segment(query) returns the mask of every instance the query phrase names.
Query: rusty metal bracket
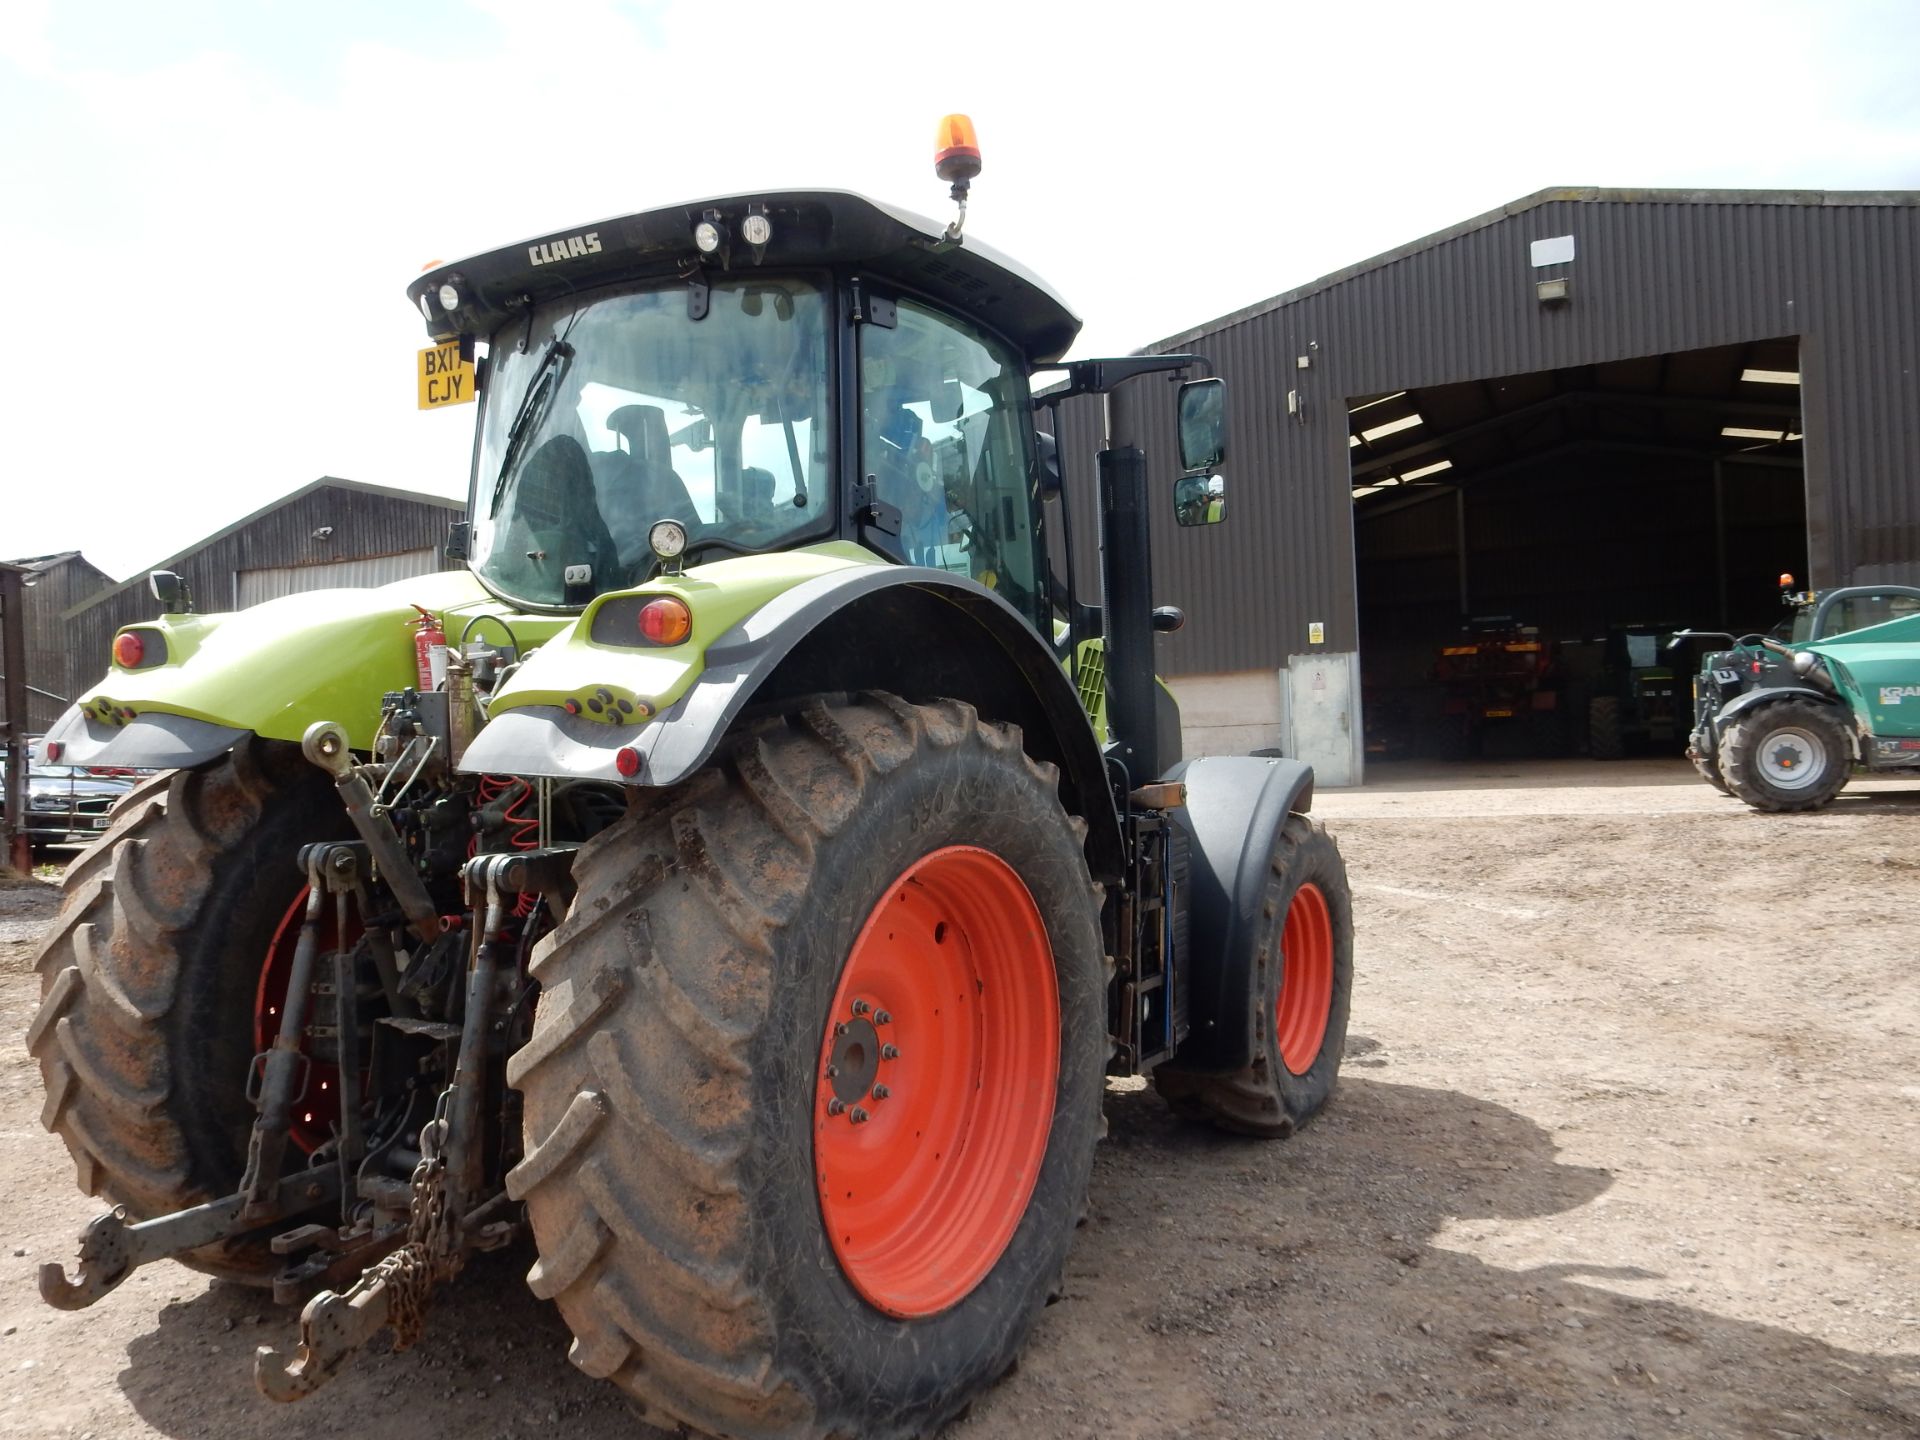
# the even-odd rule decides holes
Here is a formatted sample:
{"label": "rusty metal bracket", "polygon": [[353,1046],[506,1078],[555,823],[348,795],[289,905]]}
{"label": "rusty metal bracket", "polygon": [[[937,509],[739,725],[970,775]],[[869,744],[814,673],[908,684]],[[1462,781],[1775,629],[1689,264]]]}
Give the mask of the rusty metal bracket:
{"label": "rusty metal bracket", "polygon": [[262,1345],[255,1352],[255,1378],[257,1387],[269,1399],[288,1403],[312,1393],[336,1374],[345,1362],[388,1323],[392,1292],[390,1285],[382,1283],[356,1287],[343,1295],[328,1291],[315,1296],[302,1311],[299,1352],[289,1364],[274,1346]]}
{"label": "rusty metal bracket", "polygon": [[82,1233],[76,1278],[69,1281],[61,1264],[47,1263],[39,1272],[39,1291],[45,1302],[61,1310],[83,1309],[113,1290],[142,1265],[200,1248],[336,1200],[339,1192],[339,1172],[330,1168],[305,1171],[282,1182],[266,1210],[245,1215],[247,1197],[242,1193],[151,1220],[129,1223],[125,1207],[117,1207],[93,1220]]}

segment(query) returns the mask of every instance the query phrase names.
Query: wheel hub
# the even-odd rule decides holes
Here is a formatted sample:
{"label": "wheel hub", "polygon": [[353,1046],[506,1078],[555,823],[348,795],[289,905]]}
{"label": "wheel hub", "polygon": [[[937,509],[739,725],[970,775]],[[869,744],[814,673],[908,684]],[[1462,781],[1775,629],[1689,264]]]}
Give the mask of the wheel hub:
{"label": "wheel hub", "polygon": [[1789,790],[1805,789],[1819,781],[1826,769],[1825,751],[1814,737],[1796,728],[1780,730],[1768,737],[1760,749],[1761,767],[1768,779],[1778,788]]}
{"label": "wheel hub", "polygon": [[846,1107],[860,1105],[877,1098],[874,1094],[882,1060],[883,1044],[877,1024],[865,1016],[854,1016],[836,1024],[824,1078],[829,1082],[832,1097]]}

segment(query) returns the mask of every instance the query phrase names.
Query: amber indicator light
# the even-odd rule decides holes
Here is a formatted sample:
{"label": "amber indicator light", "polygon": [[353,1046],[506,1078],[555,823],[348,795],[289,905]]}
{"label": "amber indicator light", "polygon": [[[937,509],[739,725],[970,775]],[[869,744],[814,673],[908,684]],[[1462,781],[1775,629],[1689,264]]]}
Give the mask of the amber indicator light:
{"label": "amber indicator light", "polygon": [[644,638],[651,644],[666,646],[678,645],[687,639],[691,632],[691,612],[686,603],[676,597],[666,596],[651,600],[640,609],[637,616],[637,627]]}

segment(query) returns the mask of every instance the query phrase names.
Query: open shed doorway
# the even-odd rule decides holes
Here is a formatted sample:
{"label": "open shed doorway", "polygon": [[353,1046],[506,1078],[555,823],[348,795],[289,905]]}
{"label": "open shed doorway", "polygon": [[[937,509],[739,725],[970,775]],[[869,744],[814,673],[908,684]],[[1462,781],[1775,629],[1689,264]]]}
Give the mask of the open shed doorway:
{"label": "open shed doorway", "polygon": [[[1565,755],[1612,747],[1611,737],[1591,731],[1597,697],[1616,694],[1628,708],[1622,746],[1679,753],[1689,722],[1690,646],[1650,656],[1648,636],[1683,627],[1764,632],[1780,618],[1780,575],[1806,579],[1807,541],[1797,338],[1785,338],[1354,397],[1348,400],[1366,746],[1370,758]],[[1678,722],[1660,716],[1659,669],[1665,668]]]}

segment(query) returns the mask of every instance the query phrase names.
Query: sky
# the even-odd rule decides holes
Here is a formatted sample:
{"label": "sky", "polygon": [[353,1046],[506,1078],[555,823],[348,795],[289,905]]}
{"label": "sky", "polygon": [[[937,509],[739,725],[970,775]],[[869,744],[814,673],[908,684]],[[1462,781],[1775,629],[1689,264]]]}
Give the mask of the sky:
{"label": "sky", "polygon": [[474,410],[417,411],[414,369],[425,331],[402,291],[425,264],[700,195],[801,184],[855,190],[941,219],[951,207],[930,166],[936,122],[949,110],[973,115],[984,155],[967,228],[1050,280],[1087,322],[1074,354],[1124,353],[1549,186],[1920,190],[1920,0],[1555,5],[1551,3],[1101,3],[778,4],[619,0],[297,0],[6,0],[0,32],[0,250],[14,338],[0,349],[0,557],[79,549],[116,578],[136,573],[322,474],[453,496],[465,493]]}

